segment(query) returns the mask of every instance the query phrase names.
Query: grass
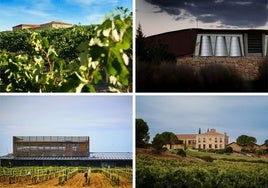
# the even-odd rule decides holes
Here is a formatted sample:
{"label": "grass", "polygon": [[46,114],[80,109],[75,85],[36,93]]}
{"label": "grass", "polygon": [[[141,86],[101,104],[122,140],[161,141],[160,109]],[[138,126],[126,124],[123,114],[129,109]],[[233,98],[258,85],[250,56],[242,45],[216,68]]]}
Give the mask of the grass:
{"label": "grass", "polygon": [[268,161],[260,158],[254,157],[250,157],[239,154],[234,153],[230,154],[219,154],[207,152],[200,152],[191,150],[187,150],[186,153],[187,156],[198,158],[202,159],[206,157],[210,157],[214,159],[212,160],[223,160],[228,161],[241,162],[245,162],[262,163],[268,163]]}

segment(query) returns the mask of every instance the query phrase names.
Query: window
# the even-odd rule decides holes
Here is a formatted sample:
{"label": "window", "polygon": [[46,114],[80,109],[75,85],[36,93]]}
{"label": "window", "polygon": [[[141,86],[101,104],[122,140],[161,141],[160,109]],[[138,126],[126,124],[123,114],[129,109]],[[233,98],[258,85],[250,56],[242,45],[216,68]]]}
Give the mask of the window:
{"label": "window", "polygon": [[222,143],[222,138],[220,138],[220,143]]}
{"label": "window", "polygon": [[75,143],[72,148],[74,150],[72,151],[77,151],[77,145]]}
{"label": "window", "polygon": [[222,144],[221,145],[220,143],[219,148],[222,149]]}
{"label": "window", "polygon": [[201,138],[198,138],[198,143],[201,143]]}
{"label": "window", "polygon": [[209,149],[213,148],[212,147],[212,144],[209,144]]}
{"label": "window", "polygon": [[215,138],[215,143],[217,143],[217,138]]}
{"label": "window", "polygon": [[218,147],[217,143],[216,145],[215,143],[215,149],[219,148]]}
{"label": "window", "polygon": [[206,140],[207,139],[203,138],[203,142],[206,142]]}
{"label": "window", "polygon": [[248,33],[248,53],[262,53],[262,35],[258,33],[257,34],[255,33]]}

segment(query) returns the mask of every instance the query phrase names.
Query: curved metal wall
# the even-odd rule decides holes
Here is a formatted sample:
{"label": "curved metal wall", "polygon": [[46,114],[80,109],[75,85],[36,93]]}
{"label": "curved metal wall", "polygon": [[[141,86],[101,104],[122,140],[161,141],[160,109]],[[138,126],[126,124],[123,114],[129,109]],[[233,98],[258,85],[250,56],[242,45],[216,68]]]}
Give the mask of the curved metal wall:
{"label": "curved metal wall", "polygon": [[242,56],[241,51],[241,47],[239,39],[240,38],[236,36],[232,36],[231,38],[230,47],[230,55],[231,57]]}
{"label": "curved metal wall", "polygon": [[237,57],[244,56],[243,49],[243,38],[241,34],[200,34],[197,38],[196,45],[196,49],[197,50],[195,53],[197,56],[201,56],[205,57],[209,56],[224,57],[230,56],[231,57]]}
{"label": "curved metal wall", "polygon": [[218,36],[216,37],[215,52],[215,56],[228,56],[228,54],[227,49],[225,36]]}
{"label": "curved metal wall", "polygon": [[201,39],[201,45],[200,52],[200,56],[213,56],[211,41],[211,40],[210,36],[203,35]]}

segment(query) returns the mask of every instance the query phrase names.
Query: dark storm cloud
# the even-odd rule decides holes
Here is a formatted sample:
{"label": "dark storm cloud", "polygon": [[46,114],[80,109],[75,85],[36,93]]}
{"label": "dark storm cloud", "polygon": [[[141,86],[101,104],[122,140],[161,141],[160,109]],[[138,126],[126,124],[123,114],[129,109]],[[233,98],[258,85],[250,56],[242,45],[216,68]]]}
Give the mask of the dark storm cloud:
{"label": "dark storm cloud", "polygon": [[177,21],[182,17],[186,17],[189,13],[194,16],[199,20],[205,23],[212,23],[220,20],[223,25],[237,26],[240,27],[256,27],[265,25],[268,20],[268,4],[267,0],[144,0],[147,2],[160,8],[160,12],[166,12],[174,17]]}

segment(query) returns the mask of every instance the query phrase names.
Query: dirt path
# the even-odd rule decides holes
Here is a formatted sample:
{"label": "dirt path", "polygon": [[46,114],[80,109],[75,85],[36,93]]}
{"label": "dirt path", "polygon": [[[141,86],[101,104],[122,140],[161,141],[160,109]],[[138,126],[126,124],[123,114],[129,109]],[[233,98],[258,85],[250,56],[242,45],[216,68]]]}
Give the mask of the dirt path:
{"label": "dirt path", "polygon": [[101,174],[99,173],[92,173],[91,176],[91,180],[90,187],[99,188],[103,188],[101,187],[108,188],[113,188],[109,181]]}
{"label": "dirt path", "polygon": [[132,188],[132,180],[127,179],[127,178],[120,176],[120,188]]}
{"label": "dirt path", "polygon": [[84,174],[82,173],[80,173],[76,175],[65,183],[63,187],[65,188],[66,186],[66,188],[68,187],[72,188],[70,187],[87,187],[89,186],[84,186],[85,181]]}
{"label": "dirt path", "polygon": [[0,188],[81,188],[85,187],[92,188],[132,188],[132,182],[129,180],[125,178],[120,176],[120,186],[112,186],[108,180],[100,173],[92,173],[91,176],[91,181],[90,186],[88,186],[84,185],[85,181],[85,179],[83,175],[83,173],[79,173],[69,180],[62,186],[58,185],[58,178],[55,178],[51,180],[41,183],[35,185],[21,184],[23,183],[9,184],[6,182],[4,183],[0,182]]}

